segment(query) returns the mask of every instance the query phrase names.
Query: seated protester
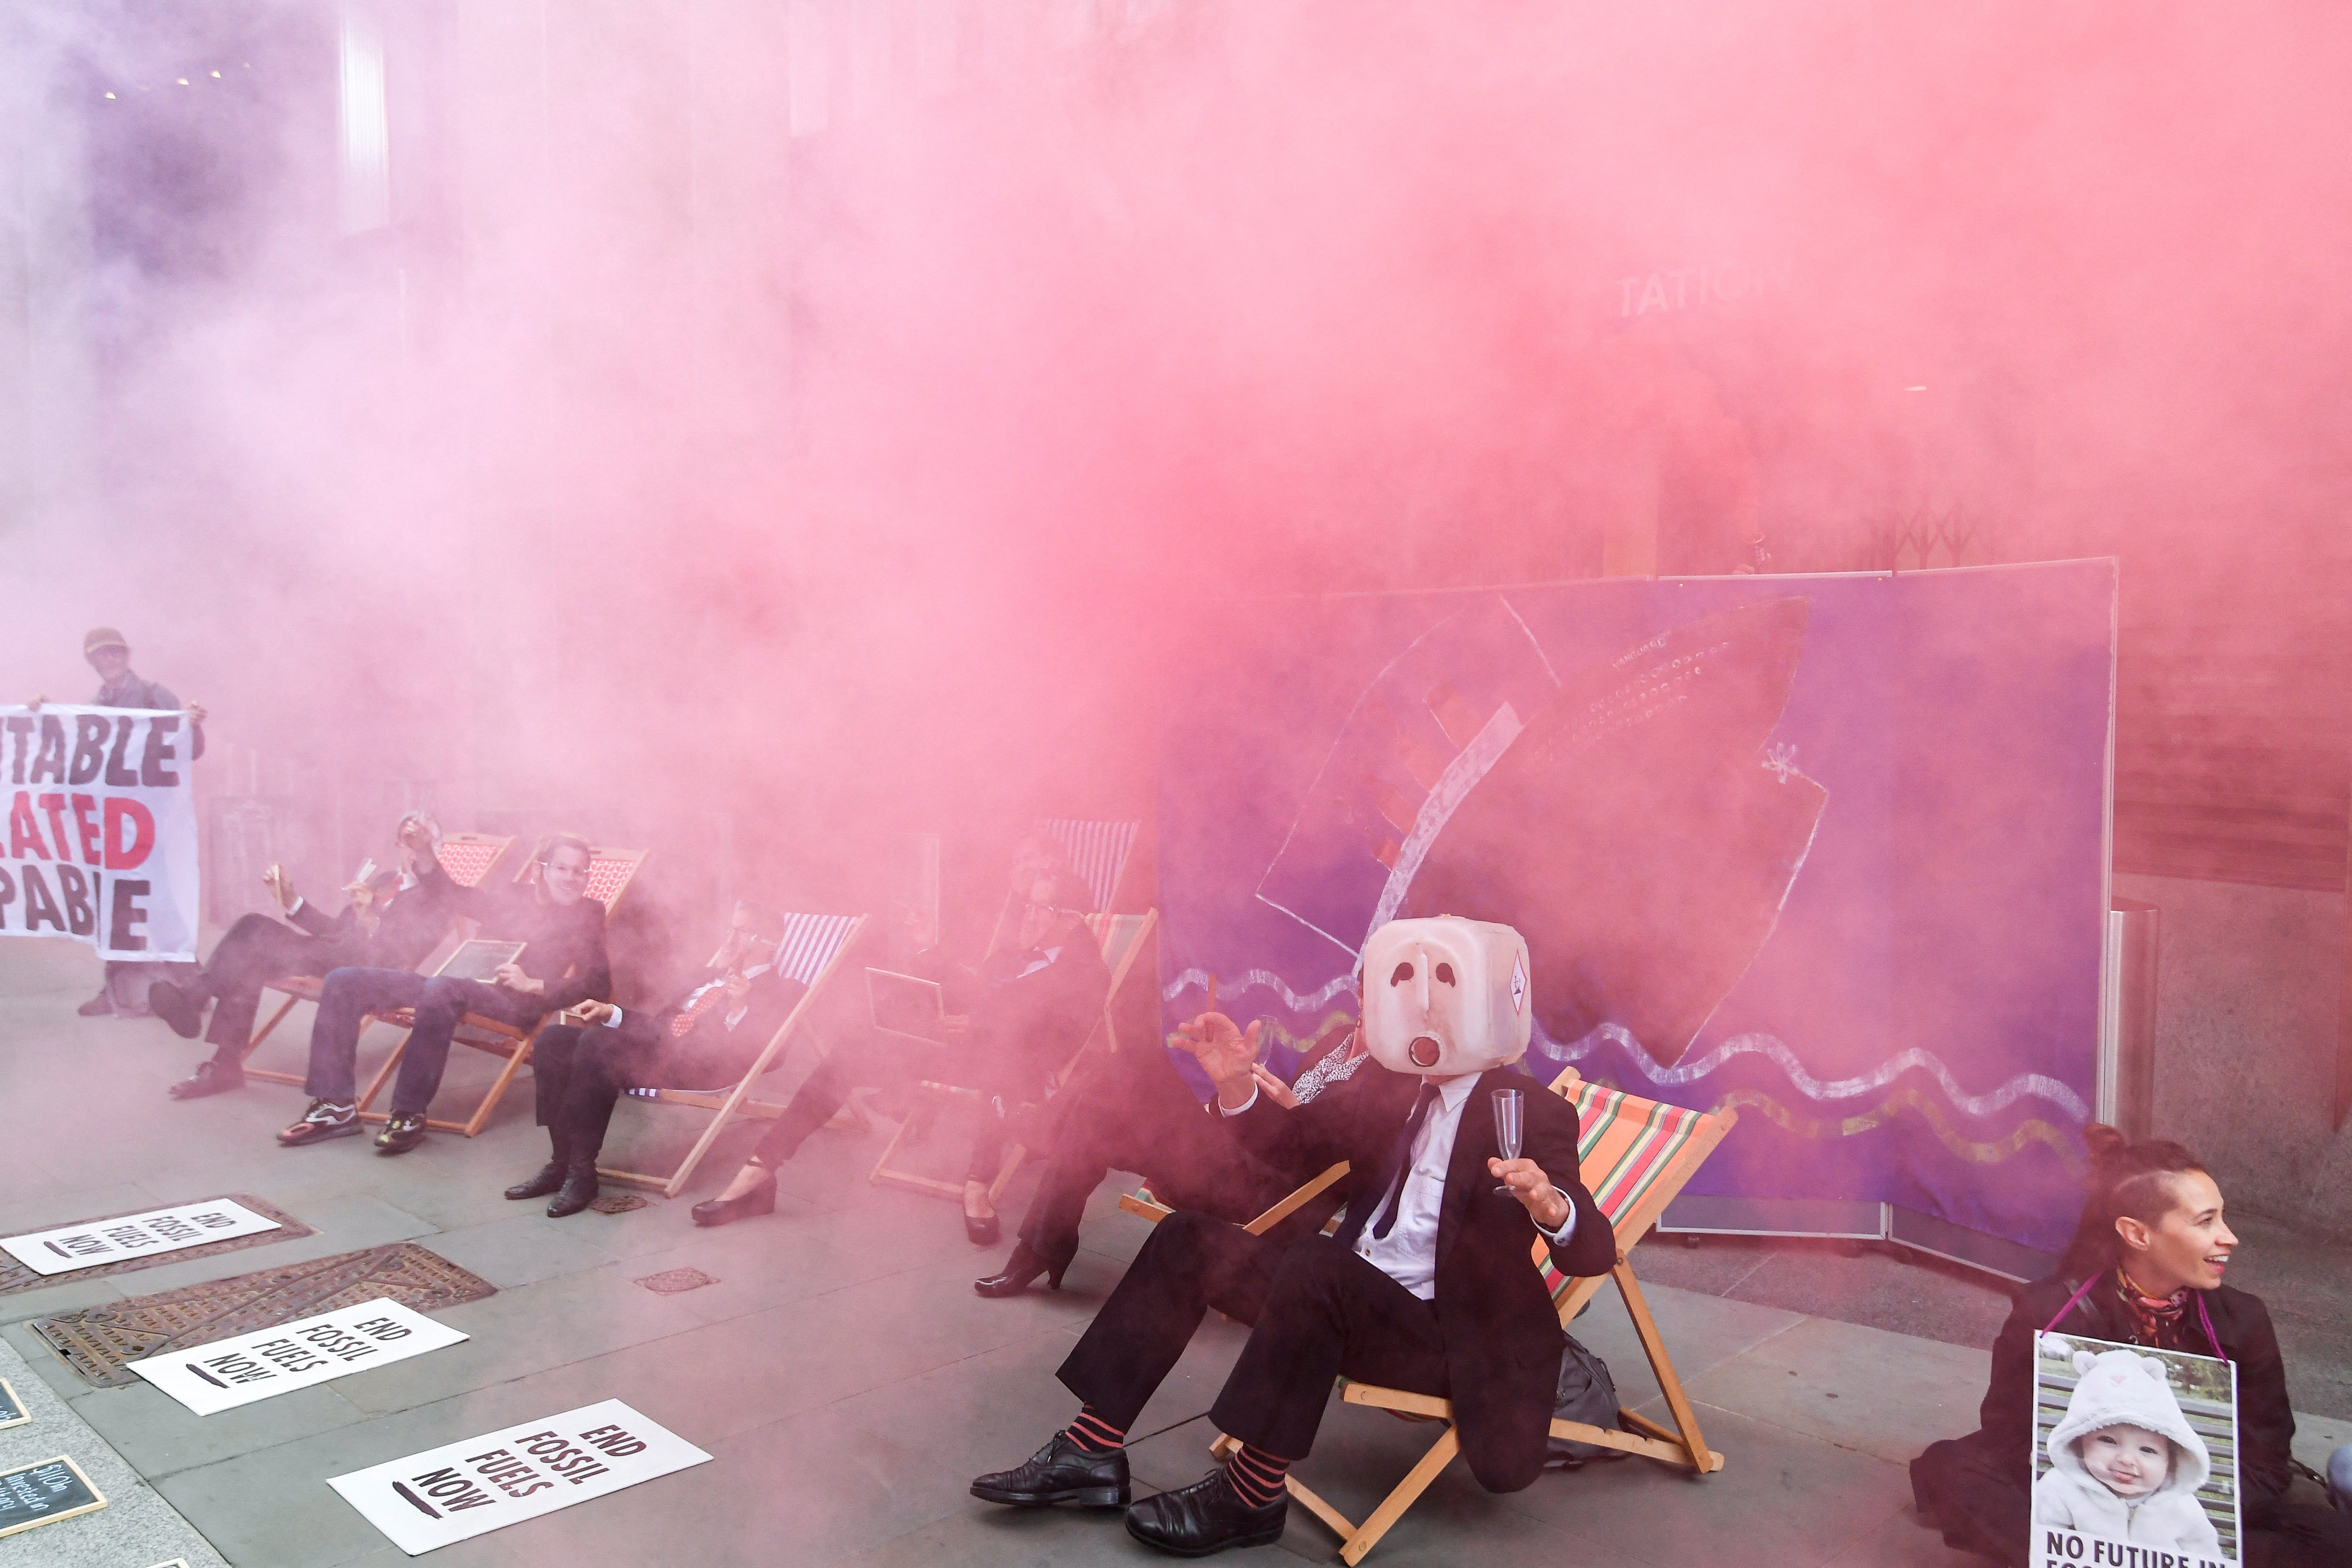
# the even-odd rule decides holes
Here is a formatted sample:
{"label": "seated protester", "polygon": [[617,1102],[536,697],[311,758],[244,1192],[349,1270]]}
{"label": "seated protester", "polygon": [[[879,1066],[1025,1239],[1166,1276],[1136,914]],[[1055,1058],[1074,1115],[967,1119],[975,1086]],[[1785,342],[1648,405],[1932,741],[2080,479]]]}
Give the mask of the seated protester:
{"label": "seated protester", "polygon": [[[1451,917],[1392,921],[1374,933],[1364,951],[1364,1031],[1374,1063],[1297,1110],[1278,1107],[1254,1077],[1255,1039],[1213,1012],[1183,1026],[1241,1143],[1278,1168],[1318,1170],[1347,1159],[1348,1217],[1338,1233],[1286,1243],[1194,1212],[1180,1212],[1160,1222],[1057,1374],[1084,1405],[1076,1419],[1018,1468],[976,1478],[972,1494],[1004,1505],[1126,1507],[1130,1493],[1123,1437],[1212,1306],[1255,1327],[1210,1415],[1241,1447],[1224,1469],[1126,1508],[1126,1527],[1136,1539],[1185,1556],[1276,1541],[1285,1528],[1286,1467],[1307,1455],[1339,1375],[1449,1398],[1471,1471],[1491,1491],[1525,1489],[1543,1469],[1564,1338],[1530,1248],[1539,1235],[1565,1275],[1605,1274],[1617,1258],[1612,1229],[1579,1179],[1577,1112],[1511,1067],[1526,1050],[1525,943],[1511,928]],[[1524,1094],[1524,1157],[1500,1160],[1489,1093],[1504,1088]]]}
{"label": "seated protester", "polygon": [[2239,1487],[2244,1568],[2312,1568],[2352,1563],[2352,1519],[2323,1506],[2288,1503],[2294,1423],[2273,1328],[2261,1299],[2221,1283],[2238,1240],[2222,1221],[2222,1194],[2194,1155],[2176,1142],[2127,1143],[2117,1131],[2094,1122],[2084,1132],[2092,1160],[2087,1200],[2056,1274],[2021,1289],[1993,1348],[1990,1384],[1980,1408],[1980,1431],[1931,1445],[1910,1467],[1917,1512],[1954,1548],[2017,1565],[2030,1556],[2036,1336],[2050,1331],[2229,1360],[2236,1364]]}
{"label": "seated protester", "polygon": [[[1276,1171],[1241,1146],[1223,1120],[1205,1111],[1162,1050],[1145,1048],[1100,1057],[1066,1088],[1042,1177],[1018,1233],[1020,1239],[1003,1271],[974,1282],[975,1292],[992,1299],[1019,1295],[1042,1273],[1055,1289],[1077,1249],[1079,1226],[1087,1201],[1110,1169],[1131,1171],[1147,1179],[1160,1204],[1244,1225],[1318,1173]],[[1261,1064],[1254,1069],[1261,1089],[1277,1104],[1292,1109],[1352,1076],[1369,1058],[1355,1026],[1336,1027],[1316,1045],[1290,1085]],[[1318,1231],[1328,1217],[1328,1209],[1310,1204],[1284,1224]]]}
{"label": "seated protester", "polygon": [[291,1148],[359,1131],[355,1086],[356,1043],[366,1016],[409,1006],[415,1019],[395,1079],[390,1119],[375,1141],[380,1154],[405,1153],[425,1141],[425,1114],[445,1069],[454,1028],[467,1012],[527,1031],[546,1015],[610,993],[604,906],[586,896],[592,856],[586,841],[573,835],[555,835],[541,843],[529,880],[465,888],[449,879],[431,856],[429,837],[419,824],[403,828],[402,844],[413,848],[427,893],[478,924],[483,939],[525,943],[518,961],[499,966],[495,984],[376,966],[344,966],[327,974],[312,1032],[306,1090],[314,1097],[303,1118],[278,1133],[278,1142]]}
{"label": "seated protester", "polygon": [[1021,1105],[1044,1100],[1050,1077],[1078,1050],[1101,1017],[1109,975],[1082,914],[1062,906],[1084,896],[1082,886],[1065,871],[1040,869],[1024,889],[1005,942],[973,970],[943,977],[949,1005],[962,1010],[943,1019],[946,1044],[929,1047],[876,1038],[859,1054],[835,1049],[806,1079],[720,1197],[694,1205],[693,1221],[707,1227],[773,1210],[775,1167],[791,1158],[802,1142],[837,1111],[854,1087],[924,1078],[976,1089],[984,1102],[966,1170],[964,1198],[967,1236],[977,1245],[993,1245],[1001,1234],[988,1190],[1003,1162],[1008,1116]]}
{"label": "seated protester", "polygon": [[610,1002],[588,1001],[574,1010],[583,1024],[548,1024],[535,1036],[532,1061],[537,1094],[537,1121],[550,1131],[551,1159],[534,1177],[504,1190],[510,1201],[555,1194],[547,1215],[559,1219],[583,1210],[597,1194],[596,1165],[612,1112],[622,1092],[635,1089],[727,1088],[741,1079],[807,988],[778,973],[774,960],[785,926],[780,912],[741,901],[736,906],[729,936],[709,967],[668,1007],[659,1010],[625,1010]]}
{"label": "seated protester", "polygon": [[[417,871],[416,848],[401,844],[402,867],[345,886],[348,903],[342,913],[330,918],[298,894],[281,867],[273,865],[264,875],[291,925],[252,912],[240,917],[224,935],[203,967],[188,981],[159,981],[149,986],[149,1007],[183,1038],[194,1039],[200,1032],[216,1047],[214,1056],[167,1091],[177,1100],[198,1098],[240,1088],[261,991],[269,982],[291,975],[324,975],[341,966],[414,968],[446,935],[452,917],[450,907],[429,887]],[[437,841],[438,829],[420,813],[404,816],[395,835],[404,834],[412,822],[422,824],[425,843]],[[208,1030],[203,1015],[207,1002],[215,1003]]]}

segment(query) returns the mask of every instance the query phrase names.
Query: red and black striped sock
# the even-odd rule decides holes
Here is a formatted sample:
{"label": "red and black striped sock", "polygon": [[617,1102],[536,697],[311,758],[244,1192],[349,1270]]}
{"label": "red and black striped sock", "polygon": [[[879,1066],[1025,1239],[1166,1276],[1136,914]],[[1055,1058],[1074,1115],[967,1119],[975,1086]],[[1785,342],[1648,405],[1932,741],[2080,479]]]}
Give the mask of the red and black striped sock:
{"label": "red and black striped sock", "polygon": [[1126,1432],[1105,1421],[1091,1405],[1087,1405],[1066,1430],[1066,1434],[1076,1446],[1087,1452],[1105,1453],[1122,1449]]}
{"label": "red and black striped sock", "polygon": [[1243,1502],[1253,1509],[1265,1508],[1285,1495],[1285,1478],[1290,1462],[1245,1443],[1228,1458],[1225,1475]]}

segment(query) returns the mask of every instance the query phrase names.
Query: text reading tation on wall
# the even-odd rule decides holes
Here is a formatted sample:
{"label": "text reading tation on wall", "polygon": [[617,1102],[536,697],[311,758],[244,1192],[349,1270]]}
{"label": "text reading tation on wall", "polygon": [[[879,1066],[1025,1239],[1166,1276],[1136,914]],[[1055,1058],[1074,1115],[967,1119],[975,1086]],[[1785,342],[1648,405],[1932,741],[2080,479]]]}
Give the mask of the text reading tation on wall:
{"label": "text reading tation on wall", "polygon": [[0,708],[0,794],[8,802],[5,859],[0,859],[0,934],[68,937],[89,942],[111,960],[194,961],[199,910],[197,833],[186,752],[187,718],[179,712],[45,706]]}

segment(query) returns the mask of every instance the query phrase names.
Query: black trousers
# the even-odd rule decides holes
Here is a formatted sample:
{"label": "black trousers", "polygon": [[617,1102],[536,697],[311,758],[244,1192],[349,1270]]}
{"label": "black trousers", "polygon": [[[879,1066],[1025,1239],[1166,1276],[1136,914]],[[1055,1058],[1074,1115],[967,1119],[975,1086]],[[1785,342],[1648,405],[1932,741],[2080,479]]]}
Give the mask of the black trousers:
{"label": "black trousers", "polygon": [[226,1067],[238,1067],[250,1041],[262,988],[269,981],[291,974],[324,975],[333,969],[363,962],[363,956],[352,946],[336,939],[318,937],[256,912],[241,916],[225,933],[190,985],[217,999],[205,1038],[215,1047],[215,1060]]}
{"label": "black trousers", "polygon": [[[2029,1561],[2031,1498],[2022,1456],[1995,1449],[1981,1432],[1932,1445],[1910,1465],[1916,1510],[1922,1518],[1940,1528],[1946,1545],[2009,1564],[2022,1565]],[[2339,1568],[2352,1561],[2352,1519],[2324,1506],[2287,1504],[2255,1513],[2247,1521],[2242,1542],[2242,1568]]]}
{"label": "black trousers", "polygon": [[1251,1336],[1210,1414],[1220,1431],[1287,1460],[1304,1458],[1308,1452],[1339,1375],[1442,1397],[1449,1393],[1448,1371],[1434,1310],[1338,1241],[1317,1234],[1297,1241],[1277,1234],[1260,1237],[1203,1214],[1181,1210],[1160,1224],[1057,1374],[1066,1386],[1115,1426],[1129,1428],[1183,1352],[1211,1306],[1253,1326]]}
{"label": "black trousers", "polygon": [[394,1114],[424,1114],[445,1072],[454,1030],[463,1015],[470,1013],[526,1029],[543,1014],[536,1000],[487,984],[447,976],[423,976],[405,970],[354,966],[333,969],[327,973],[313,1026],[306,1093],[335,1103],[349,1104],[355,1099],[356,1043],[366,1016],[401,1007],[414,1008],[414,1021],[394,1081],[392,1110]]}
{"label": "black trousers", "polygon": [[1132,1172],[1150,1181],[1154,1196],[1171,1208],[1198,1211],[1239,1225],[1263,1211],[1299,1184],[1244,1150],[1220,1119],[1195,1100],[1160,1048],[1148,1047],[1097,1058],[1065,1089],[1043,1176],[1020,1227],[1020,1237],[1038,1258],[1058,1268],[1076,1254],[1085,1204],[1111,1169]]}
{"label": "black trousers", "polygon": [[538,1124],[549,1129],[558,1152],[575,1161],[593,1161],[602,1148],[614,1109],[621,1094],[629,1088],[730,1089],[748,1068],[765,1040],[712,1046],[700,1028],[679,1040],[625,1018],[620,1029],[553,1024],[541,1028],[534,1038],[532,1057]]}

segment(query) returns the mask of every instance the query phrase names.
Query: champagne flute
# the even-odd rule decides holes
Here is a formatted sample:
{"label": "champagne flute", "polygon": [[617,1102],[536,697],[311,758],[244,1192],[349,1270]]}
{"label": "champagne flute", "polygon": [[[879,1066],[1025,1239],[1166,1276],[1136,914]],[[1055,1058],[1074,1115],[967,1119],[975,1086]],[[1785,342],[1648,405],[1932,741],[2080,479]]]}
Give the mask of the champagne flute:
{"label": "champagne flute", "polygon": [[[1506,1162],[1517,1159],[1519,1155],[1523,1132],[1524,1100],[1521,1091],[1515,1089],[1496,1089],[1491,1094],[1497,1145],[1500,1156]],[[1515,1190],[1507,1183],[1496,1187],[1496,1193],[1515,1195]]]}

